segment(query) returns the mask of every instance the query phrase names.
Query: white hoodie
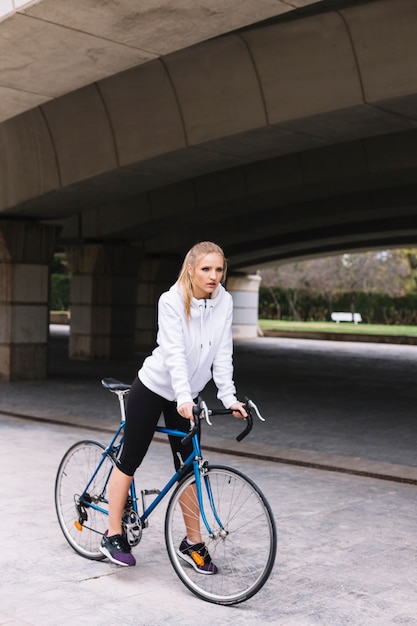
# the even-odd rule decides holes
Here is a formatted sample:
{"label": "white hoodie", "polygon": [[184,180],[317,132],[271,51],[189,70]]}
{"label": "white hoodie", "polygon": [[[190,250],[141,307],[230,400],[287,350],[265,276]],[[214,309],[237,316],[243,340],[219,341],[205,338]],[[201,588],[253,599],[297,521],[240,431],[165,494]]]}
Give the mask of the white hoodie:
{"label": "white hoodie", "polygon": [[212,377],[218,390],[218,397],[227,409],[236,401],[236,390],[233,382],[232,341],[232,322],[233,304],[231,296],[220,284],[210,299],[192,299],[189,319],[186,318],[183,297],[175,283],[169,290],[161,295],[158,305],[158,325],[157,346],[150,356],[146,358],[138,375],[143,384],[155,393],[171,401],[176,400],[178,406],[186,402],[192,402],[204,388]]}

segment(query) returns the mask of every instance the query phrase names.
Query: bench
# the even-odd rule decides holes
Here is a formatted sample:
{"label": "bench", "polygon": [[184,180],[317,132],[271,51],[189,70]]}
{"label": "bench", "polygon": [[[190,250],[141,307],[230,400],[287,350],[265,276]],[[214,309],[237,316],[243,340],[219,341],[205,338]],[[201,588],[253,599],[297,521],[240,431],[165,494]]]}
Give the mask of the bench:
{"label": "bench", "polygon": [[332,312],[331,315],[331,319],[337,323],[344,322],[353,322],[356,324],[362,322],[362,318],[360,313],[342,312]]}

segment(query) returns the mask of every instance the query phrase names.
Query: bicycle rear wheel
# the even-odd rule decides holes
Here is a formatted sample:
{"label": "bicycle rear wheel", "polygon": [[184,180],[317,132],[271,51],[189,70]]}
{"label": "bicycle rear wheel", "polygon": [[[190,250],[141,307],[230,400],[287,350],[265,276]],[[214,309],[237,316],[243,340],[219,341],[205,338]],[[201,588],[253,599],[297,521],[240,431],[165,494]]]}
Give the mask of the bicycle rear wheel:
{"label": "bicycle rear wheel", "polygon": [[84,440],[73,445],[65,454],[58,468],[55,485],[55,504],[58,520],[63,533],[67,541],[77,553],[86,558],[94,560],[102,560],[106,557],[99,550],[100,543],[108,523],[108,504],[106,495],[107,485],[114,463],[112,457],[108,455],[103,459],[105,447],[96,441]]}
{"label": "bicycle rear wheel", "polygon": [[209,536],[200,514],[200,526],[203,538],[213,561],[219,571],[212,576],[199,573],[179,556],[179,546],[185,535],[184,521],[180,503],[181,496],[187,488],[195,483],[194,476],[186,477],[177,487],[170,500],[167,510],[165,524],[165,536],[168,554],[175,571],[183,583],[199,598],[216,604],[229,605],[240,603],[250,598],[260,590],[270,575],[276,555],[277,541],[275,524],[269,504],[262,493],[253,481],[237,470],[221,466],[208,466],[206,475],[202,476],[203,508],[213,536]]}

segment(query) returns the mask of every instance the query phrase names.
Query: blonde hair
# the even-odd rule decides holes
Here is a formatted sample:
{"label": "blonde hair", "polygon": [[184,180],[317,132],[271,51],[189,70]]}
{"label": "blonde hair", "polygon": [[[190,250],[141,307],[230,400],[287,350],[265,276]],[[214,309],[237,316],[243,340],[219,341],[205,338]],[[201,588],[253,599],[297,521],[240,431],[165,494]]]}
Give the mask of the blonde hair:
{"label": "blonde hair", "polygon": [[193,296],[193,286],[192,277],[188,269],[190,265],[194,268],[197,264],[201,257],[208,255],[206,254],[217,253],[223,257],[223,269],[222,284],[226,278],[227,262],[223,251],[221,247],[214,243],[209,241],[204,241],[196,244],[189,250],[184,259],[183,264],[178,277],[177,284],[182,293],[184,300],[184,305],[187,318],[190,317],[191,304]]}

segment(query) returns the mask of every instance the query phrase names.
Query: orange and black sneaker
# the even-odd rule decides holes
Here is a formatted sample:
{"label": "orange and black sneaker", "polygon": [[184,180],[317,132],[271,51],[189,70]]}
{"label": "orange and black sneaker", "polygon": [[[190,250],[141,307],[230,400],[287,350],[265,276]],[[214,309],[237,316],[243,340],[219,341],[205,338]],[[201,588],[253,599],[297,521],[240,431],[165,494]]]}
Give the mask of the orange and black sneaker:
{"label": "orange and black sneaker", "polygon": [[216,565],[212,561],[206,546],[204,543],[199,543],[190,545],[186,538],[184,538],[177,552],[180,557],[189,564],[199,573],[207,575],[212,575],[217,573],[218,569]]}

